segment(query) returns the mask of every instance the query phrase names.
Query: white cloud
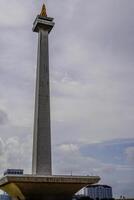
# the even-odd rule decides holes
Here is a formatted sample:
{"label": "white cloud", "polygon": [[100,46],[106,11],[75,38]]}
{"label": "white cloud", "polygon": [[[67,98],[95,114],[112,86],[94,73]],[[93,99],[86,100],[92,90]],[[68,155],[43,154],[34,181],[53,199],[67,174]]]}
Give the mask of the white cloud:
{"label": "white cloud", "polygon": [[[99,183],[111,185],[113,188],[113,192],[116,197],[120,194],[124,194],[126,196],[131,196],[132,192],[133,184],[133,168],[132,166],[113,163],[111,159],[111,164],[110,164],[105,161],[105,163],[101,161],[98,156],[98,159],[90,156],[85,156],[81,153],[80,149],[81,145],[83,146],[83,142],[82,144],[75,143],[67,143],[65,144],[61,144],[53,147],[54,149],[53,154],[53,165],[54,173],[59,174],[72,174],[77,175],[99,175],[101,178],[101,182]],[[129,193],[126,192],[129,190]],[[129,186],[129,189],[125,189],[128,188]]]}
{"label": "white cloud", "polygon": [[96,171],[95,169],[99,167],[97,167],[99,163],[99,162],[93,158],[89,157],[86,157],[86,158],[82,156],[77,145],[75,144],[62,144],[56,147],[55,146],[54,157],[54,171],[56,171],[56,173],[67,174],[71,174],[69,173],[75,174],[79,174],[86,175],[90,174],[90,175]]}
{"label": "white cloud", "polygon": [[69,153],[67,152],[71,152],[71,153],[78,150],[78,148],[76,144],[62,144],[59,148],[61,151]]}
{"label": "white cloud", "polygon": [[31,143],[29,135],[27,136],[26,134],[24,141],[20,141],[20,139],[16,137],[11,137],[4,141],[0,142],[0,173],[3,174],[4,170],[8,168],[20,168],[25,169],[25,173],[31,172]]}

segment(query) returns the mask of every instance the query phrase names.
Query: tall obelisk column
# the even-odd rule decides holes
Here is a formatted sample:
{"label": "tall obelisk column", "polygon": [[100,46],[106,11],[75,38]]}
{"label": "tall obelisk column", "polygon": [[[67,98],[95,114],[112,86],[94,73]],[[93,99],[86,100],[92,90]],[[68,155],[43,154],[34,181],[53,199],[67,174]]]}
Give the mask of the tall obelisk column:
{"label": "tall obelisk column", "polygon": [[53,18],[51,18],[47,17],[45,5],[43,5],[42,9],[41,14],[37,16],[33,25],[33,30],[34,32],[38,32],[38,49],[37,66],[36,85],[35,104],[34,125],[33,147],[33,155],[32,168],[32,172],[33,174],[42,175],[50,175],[52,174],[51,163],[51,137],[50,116],[50,102],[49,81],[49,53],[48,40],[48,36],[54,25]]}

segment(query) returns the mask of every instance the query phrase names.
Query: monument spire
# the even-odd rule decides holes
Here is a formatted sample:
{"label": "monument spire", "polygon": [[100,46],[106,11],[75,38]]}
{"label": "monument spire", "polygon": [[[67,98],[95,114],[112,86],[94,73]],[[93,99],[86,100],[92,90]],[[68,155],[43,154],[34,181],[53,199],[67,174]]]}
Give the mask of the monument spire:
{"label": "monument spire", "polygon": [[54,25],[53,18],[47,17],[45,4],[43,4],[41,13],[37,16],[33,25],[33,30],[34,32],[38,32],[38,45],[37,66],[36,83],[35,104],[34,125],[33,147],[32,173],[34,174],[41,175],[52,175],[51,158],[51,137],[50,116],[50,101],[49,80],[49,57],[48,36],[50,32]]}
{"label": "monument spire", "polygon": [[42,9],[40,15],[44,17],[47,17],[47,13],[45,4],[43,4]]}

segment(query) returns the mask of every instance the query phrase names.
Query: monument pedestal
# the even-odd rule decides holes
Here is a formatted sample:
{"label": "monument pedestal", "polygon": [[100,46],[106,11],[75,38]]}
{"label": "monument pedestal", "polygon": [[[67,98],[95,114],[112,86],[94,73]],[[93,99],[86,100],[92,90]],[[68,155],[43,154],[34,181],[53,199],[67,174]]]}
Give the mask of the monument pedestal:
{"label": "monument pedestal", "polygon": [[9,194],[13,199],[24,200],[68,200],[72,199],[72,196],[82,188],[88,185],[97,183],[100,179],[100,177],[96,176],[43,176],[27,175],[24,175],[20,176],[7,176],[3,177],[0,181],[0,189],[1,189]]}

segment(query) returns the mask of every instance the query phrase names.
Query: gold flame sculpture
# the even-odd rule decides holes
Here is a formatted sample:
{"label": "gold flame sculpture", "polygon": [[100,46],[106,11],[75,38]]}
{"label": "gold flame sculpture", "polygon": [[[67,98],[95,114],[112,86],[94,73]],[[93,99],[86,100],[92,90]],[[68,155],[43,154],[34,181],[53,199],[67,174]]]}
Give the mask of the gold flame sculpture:
{"label": "gold flame sculpture", "polygon": [[44,3],[42,7],[42,9],[40,15],[43,17],[47,17],[46,7]]}

